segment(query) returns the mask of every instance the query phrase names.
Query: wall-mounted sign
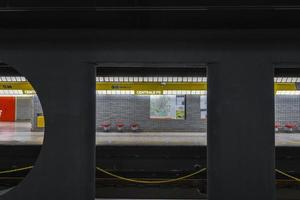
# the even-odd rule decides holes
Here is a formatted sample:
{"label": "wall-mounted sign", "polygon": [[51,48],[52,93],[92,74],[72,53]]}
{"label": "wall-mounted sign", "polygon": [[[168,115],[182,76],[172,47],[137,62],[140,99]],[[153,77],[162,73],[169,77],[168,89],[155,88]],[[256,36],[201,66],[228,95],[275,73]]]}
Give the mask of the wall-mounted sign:
{"label": "wall-mounted sign", "polygon": [[150,98],[150,118],[153,119],[185,119],[185,96],[167,95],[151,95]]}
{"label": "wall-mounted sign", "polygon": [[194,82],[186,83],[161,83],[157,82],[153,83],[136,82],[132,83],[126,82],[119,83],[107,82],[97,82],[96,85],[96,90],[125,90],[146,91],[153,91],[174,90],[206,90],[207,88],[207,84],[205,83],[198,83]]}
{"label": "wall-mounted sign", "polygon": [[33,90],[33,88],[29,82],[0,82],[0,89],[3,90]]}
{"label": "wall-mounted sign", "polygon": [[154,91],[144,90],[138,90],[134,92],[136,93],[134,94],[139,95],[162,95],[163,93],[163,91],[157,91],[159,90]]}
{"label": "wall-mounted sign", "polygon": [[207,117],[207,95],[201,95],[200,98],[200,118],[202,119],[206,119]]}
{"label": "wall-mounted sign", "polygon": [[183,95],[181,96],[176,96],[176,119],[185,119],[185,112],[186,114],[185,109],[186,104],[185,101],[185,96]]}
{"label": "wall-mounted sign", "polygon": [[31,94],[35,94],[37,93],[33,90],[25,90],[24,89],[23,94],[29,94],[27,95]]}

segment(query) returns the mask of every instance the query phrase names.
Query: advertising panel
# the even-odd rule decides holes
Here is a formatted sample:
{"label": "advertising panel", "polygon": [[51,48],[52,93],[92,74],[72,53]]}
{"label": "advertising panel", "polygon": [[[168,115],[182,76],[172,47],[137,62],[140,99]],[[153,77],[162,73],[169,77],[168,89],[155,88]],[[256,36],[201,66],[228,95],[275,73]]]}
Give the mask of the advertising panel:
{"label": "advertising panel", "polygon": [[185,96],[181,95],[180,96],[172,95],[151,95],[150,98],[150,119],[185,119]]}

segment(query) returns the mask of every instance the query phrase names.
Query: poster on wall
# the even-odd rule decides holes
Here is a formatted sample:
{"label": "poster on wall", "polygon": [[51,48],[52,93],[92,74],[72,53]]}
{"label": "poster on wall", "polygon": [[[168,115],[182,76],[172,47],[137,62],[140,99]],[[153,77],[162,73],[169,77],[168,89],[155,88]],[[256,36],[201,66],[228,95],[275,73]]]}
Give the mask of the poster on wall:
{"label": "poster on wall", "polygon": [[176,119],[185,119],[185,96],[176,96]]}
{"label": "poster on wall", "polygon": [[153,119],[185,119],[185,96],[167,95],[151,95],[150,98],[150,118]]}
{"label": "poster on wall", "polygon": [[200,118],[202,119],[206,119],[207,117],[207,96],[205,95],[201,95],[200,98]]}

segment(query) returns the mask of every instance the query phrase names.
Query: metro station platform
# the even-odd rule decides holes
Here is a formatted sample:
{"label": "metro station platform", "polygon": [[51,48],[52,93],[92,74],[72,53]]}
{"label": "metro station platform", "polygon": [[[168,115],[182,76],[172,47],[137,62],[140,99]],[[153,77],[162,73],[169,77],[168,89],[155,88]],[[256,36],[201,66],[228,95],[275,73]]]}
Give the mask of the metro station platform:
{"label": "metro station platform", "polygon": [[[96,144],[109,146],[110,145],[135,145],[133,146],[142,145],[140,146],[147,145],[156,145],[175,146],[179,145],[188,146],[206,146],[207,142],[207,137],[206,133],[196,132],[96,132]],[[32,132],[30,122],[16,122],[14,123],[0,122],[0,145],[42,145],[43,141],[44,133],[42,132]],[[291,147],[295,146],[300,146],[300,133],[276,133],[275,136],[276,146],[287,146]]]}

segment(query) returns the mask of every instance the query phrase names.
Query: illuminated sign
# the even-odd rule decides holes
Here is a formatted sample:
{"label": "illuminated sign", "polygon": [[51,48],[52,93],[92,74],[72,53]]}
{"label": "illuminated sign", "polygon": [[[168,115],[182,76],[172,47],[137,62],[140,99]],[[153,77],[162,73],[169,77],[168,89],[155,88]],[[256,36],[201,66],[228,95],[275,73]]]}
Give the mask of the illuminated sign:
{"label": "illuminated sign", "polygon": [[135,91],[135,94],[138,95],[162,95],[162,91],[155,91],[143,90],[142,90]]}

